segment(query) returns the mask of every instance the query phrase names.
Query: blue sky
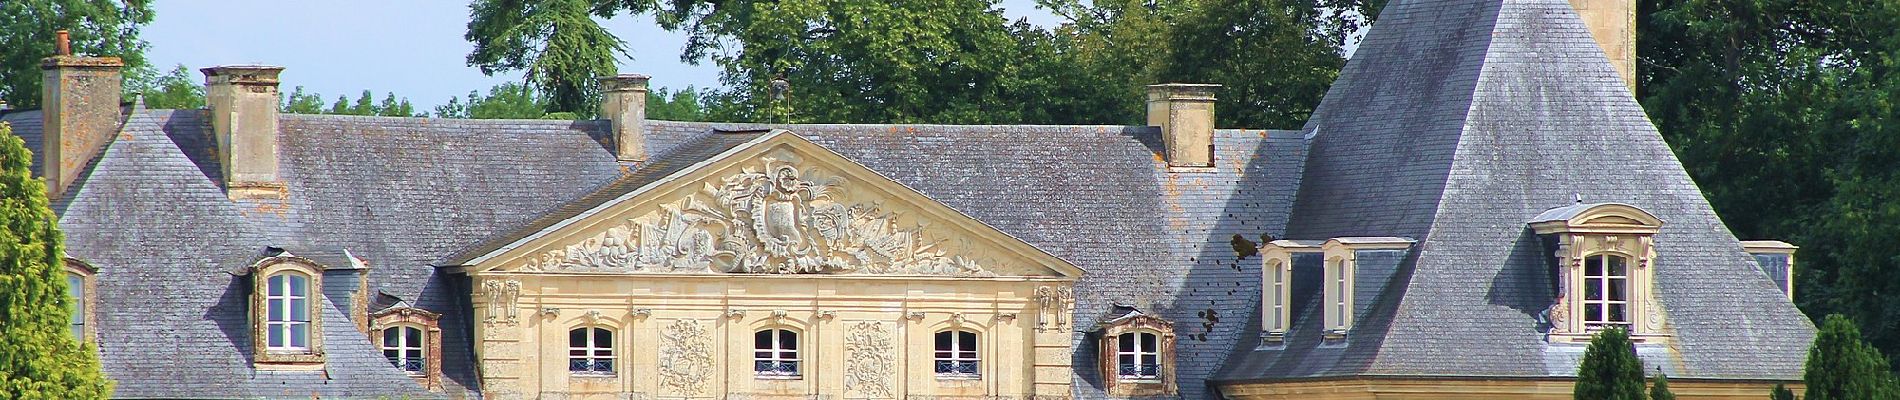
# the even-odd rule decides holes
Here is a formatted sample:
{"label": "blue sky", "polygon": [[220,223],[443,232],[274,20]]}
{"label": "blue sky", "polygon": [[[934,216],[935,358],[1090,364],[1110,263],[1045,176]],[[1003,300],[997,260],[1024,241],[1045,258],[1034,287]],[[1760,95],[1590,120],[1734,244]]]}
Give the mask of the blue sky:
{"label": "blue sky", "polygon": [[[466,1],[335,0],[316,2],[266,2],[222,0],[155,1],[156,18],[140,35],[151,44],[148,59],[163,71],[179,63],[191,69],[230,64],[267,64],[287,67],[282,76],[285,93],[297,86],[325,95],[327,100],[347,93],[352,99],[365,89],[374,90],[378,98],[391,91],[425,110],[472,90],[484,90],[496,84],[520,79],[519,71],[490,77],[463,62],[472,45],[463,38],[468,17]],[[620,60],[619,71],[652,74],[654,86],[717,86],[718,70],[714,65],[687,65],[678,59],[684,36],[658,29],[648,18],[621,17],[606,21],[605,26],[628,43],[634,58]],[[1047,25],[1057,21],[1056,17],[1033,7],[1033,0],[1004,0],[1005,14]]]}

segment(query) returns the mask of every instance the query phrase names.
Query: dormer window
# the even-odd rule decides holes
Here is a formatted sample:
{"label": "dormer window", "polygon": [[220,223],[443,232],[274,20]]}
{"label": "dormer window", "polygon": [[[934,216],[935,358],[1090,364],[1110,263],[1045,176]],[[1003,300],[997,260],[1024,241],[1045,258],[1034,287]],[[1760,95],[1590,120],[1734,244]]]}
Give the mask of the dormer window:
{"label": "dormer window", "polygon": [[1100,369],[1107,393],[1112,397],[1174,396],[1177,392],[1173,364],[1175,335],[1170,322],[1126,306],[1117,306],[1110,316],[1099,325]]}
{"label": "dormer window", "polygon": [[68,295],[73,301],[70,326],[71,334],[81,342],[95,341],[95,327],[93,313],[95,301],[93,277],[98,271],[89,265],[68,257],[65,261],[65,275],[68,286]]}
{"label": "dormer window", "polygon": [[1625,329],[1637,343],[1655,343],[1666,339],[1661,305],[1654,301],[1653,280],[1656,256],[1653,241],[1663,222],[1645,211],[1630,205],[1611,203],[1574,205],[1545,211],[1529,223],[1532,230],[1552,246],[1552,276],[1557,285],[1554,303],[1545,313],[1550,325],[1549,338],[1550,342],[1587,342],[1593,333],[1610,328]]}
{"label": "dormer window", "polygon": [[[1297,312],[1295,274],[1296,258],[1316,259],[1321,255],[1324,241],[1274,240],[1263,245],[1260,250],[1263,259],[1262,316],[1261,338],[1263,346],[1271,347],[1283,344]],[[1300,293],[1310,294],[1314,288],[1302,285]],[[1314,272],[1319,272],[1315,264],[1305,264]],[[1305,285],[1311,285],[1311,279],[1307,279]]]}
{"label": "dormer window", "polygon": [[1761,241],[1742,241],[1743,247],[1757,262],[1764,274],[1791,300],[1793,299],[1794,270],[1795,266],[1794,254],[1798,247],[1782,241],[1765,240]]}
{"label": "dormer window", "polygon": [[428,389],[437,390],[442,389],[442,332],[439,326],[440,314],[414,307],[406,302],[398,301],[392,306],[370,314],[370,327],[373,339],[391,365],[404,372]]}
{"label": "dormer window", "polygon": [[[1360,276],[1360,256],[1366,252],[1380,252],[1393,253],[1408,250],[1415,241],[1407,238],[1391,237],[1341,237],[1328,240],[1321,246],[1325,262],[1323,287],[1324,297],[1323,309],[1326,339],[1335,340],[1344,339],[1354,326],[1359,309],[1356,295],[1362,280]],[[1390,274],[1375,274],[1366,280],[1368,284],[1387,278]],[[1375,287],[1367,290],[1379,289]]]}
{"label": "dormer window", "polygon": [[314,368],[325,360],[322,345],[322,267],[313,261],[271,248],[269,255],[234,274],[250,276],[252,285],[251,302],[252,339],[254,362],[260,367],[297,369]]}

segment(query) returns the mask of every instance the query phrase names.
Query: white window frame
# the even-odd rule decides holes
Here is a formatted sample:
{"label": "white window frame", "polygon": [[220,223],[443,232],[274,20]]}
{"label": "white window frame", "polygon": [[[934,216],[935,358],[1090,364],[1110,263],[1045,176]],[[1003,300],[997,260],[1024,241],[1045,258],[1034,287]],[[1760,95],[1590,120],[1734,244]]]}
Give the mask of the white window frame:
{"label": "white window frame", "polygon": [[[426,373],[428,366],[427,328],[408,324],[399,324],[384,328],[379,339],[379,347],[383,352],[385,357],[395,366],[412,375],[417,375]],[[388,336],[391,331],[397,332],[396,343],[391,344]],[[406,365],[413,362],[416,369],[409,369]],[[389,357],[390,351],[396,351],[396,358]],[[409,335],[410,331],[414,331],[414,337]],[[409,356],[414,351],[414,357]]]}
{"label": "white window frame", "polygon": [[[982,336],[974,330],[960,329],[950,329],[936,332],[933,336],[933,369],[939,379],[980,379],[982,364],[980,351]],[[935,337],[949,333],[951,339],[948,348],[938,346],[939,342]],[[971,348],[964,348],[964,335],[971,335]],[[959,368],[967,364],[968,368]],[[947,372],[945,365],[950,366]]]}
{"label": "white window frame", "polygon": [[[270,274],[265,280],[267,286],[265,291],[266,351],[305,353],[311,350],[314,339],[311,334],[312,307],[310,302],[314,301],[311,291],[314,287],[312,276],[298,271],[283,271]],[[294,280],[302,280],[302,293],[294,293]],[[299,331],[303,334],[304,342],[299,346],[294,339]],[[270,339],[271,335],[281,335],[282,341],[278,343],[271,343]],[[295,318],[295,312],[301,309],[304,314],[301,320]],[[300,300],[303,306],[296,306]]]}
{"label": "white window frame", "polygon": [[[1161,374],[1161,353],[1159,348],[1161,344],[1161,335],[1152,331],[1141,330],[1123,333],[1117,336],[1116,361],[1117,373],[1119,380],[1127,382],[1154,382],[1159,381]],[[1129,357],[1134,363],[1126,363],[1122,362],[1123,357]],[[1144,365],[1152,365],[1153,369],[1145,370],[1139,369]],[[1148,347],[1143,347],[1143,337],[1148,338]]]}
{"label": "white window frame", "polygon": [[1286,321],[1290,319],[1286,313],[1288,295],[1288,261],[1275,259],[1269,266],[1271,281],[1269,298],[1270,308],[1270,315],[1267,319],[1269,325],[1267,331],[1274,333],[1283,333],[1287,331]]}
{"label": "white window frame", "polygon": [[[756,377],[772,379],[799,379],[802,375],[801,362],[799,354],[799,332],[788,328],[768,328],[754,332],[754,372]],[[769,335],[769,341],[761,348],[756,340],[759,334]],[[790,337],[790,348],[786,347],[786,336]]]}
{"label": "white window frame", "polygon": [[88,296],[86,285],[87,277],[77,272],[67,271],[66,278],[68,285],[68,295],[73,301],[70,329],[72,334],[77,340],[84,342],[89,340],[86,334],[88,327],[86,319]]}
{"label": "white window frame", "polygon": [[[618,372],[615,348],[616,331],[607,327],[595,326],[581,326],[568,330],[569,343],[567,356],[568,364],[568,370],[571,375],[584,376],[613,376]],[[572,333],[577,330],[585,331],[581,346],[575,346],[572,340]],[[577,370],[575,366],[575,361],[583,361],[588,362],[589,367]],[[597,346],[601,341],[597,338],[603,333],[607,336],[605,347]],[[595,366],[601,365],[604,360],[606,367],[605,371],[597,370]]]}
{"label": "white window frame", "polygon": [[[1623,254],[1607,252],[1597,252],[1585,256],[1585,264],[1582,275],[1584,296],[1581,298],[1584,312],[1583,321],[1588,331],[1597,331],[1613,328],[1619,328],[1629,331],[1633,326],[1633,303],[1631,295],[1632,280],[1631,275],[1633,267],[1631,257]],[[1612,274],[1611,263],[1612,259],[1621,261],[1623,274]],[[1621,320],[1611,320],[1611,309],[1616,306],[1622,306]],[[1590,275],[1591,263],[1598,263],[1599,275]],[[1590,289],[1597,289],[1600,299],[1589,299]],[[1619,281],[1623,284],[1619,292],[1613,283]],[[1598,306],[1596,313],[1590,312],[1591,306]]]}

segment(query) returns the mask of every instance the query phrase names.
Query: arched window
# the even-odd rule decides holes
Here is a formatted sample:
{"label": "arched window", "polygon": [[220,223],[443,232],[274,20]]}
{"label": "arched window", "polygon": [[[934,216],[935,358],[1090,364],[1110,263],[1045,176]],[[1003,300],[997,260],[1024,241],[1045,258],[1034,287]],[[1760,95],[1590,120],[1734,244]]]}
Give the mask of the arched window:
{"label": "arched window", "polygon": [[267,349],[274,351],[289,351],[302,352],[310,350],[310,314],[312,308],[310,302],[310,276],[295,272],[283,272],[272,275],[267,279],[266,308],[266,339]]}
{"label": "arched window", "polygon": [[755,332],[755,374],[760,377],[793,378],[800,376],[800,361],[798,351],[798,334],[792,330],[784,329],[768,329]]}
{"label": "arched window", "polygon": [[958,378],[975,378],[980,376],[977,334],[971,331],[957,330],[951,330],[935,333],[935,372],[939,377]]}
{"label": "arched window", "polygon": [[1628,330],[1630,324],[1629,313],[1629,283],[1628,258],[1619,255],[1609,254],[1599,254],[1586,257],[1583,274],[1584,304],[1584,321],[1587,328],[1593,330],[1616,327]]}
{"label": "arched window", "polygon": [[390,327],[383,330],[381,347],[384,355],[392,364],[405,371],[412,374],[422,374],[425,370],[425,342],[423,330],[418,327],[404,325]]}
{"label": "arched window", "polygon": [[614,367],[613,332],[604,328],[590,327],[572,329],[569,334],[570,349],[569,358],[569,371],[574,374],[589,375],[610,375],[614,373]]}
{"label": "arched window", "polygon": [[1157,335],[1152,332],[1130,332],[1119,335],[1116,355],[1118,376],[1124,381],[1134,381],[1157,380],[1160,376],[1160,366],[1159,341]]}
{"label": "arched window", "polygon": [[82,342],[88,340],[86,333],[86,317],[88,299],[86,291],[86,277],[75,272],[66,272],[66,279],[68,286],[68,294],[73,300],[72,312],[70,326],[72,335]]}

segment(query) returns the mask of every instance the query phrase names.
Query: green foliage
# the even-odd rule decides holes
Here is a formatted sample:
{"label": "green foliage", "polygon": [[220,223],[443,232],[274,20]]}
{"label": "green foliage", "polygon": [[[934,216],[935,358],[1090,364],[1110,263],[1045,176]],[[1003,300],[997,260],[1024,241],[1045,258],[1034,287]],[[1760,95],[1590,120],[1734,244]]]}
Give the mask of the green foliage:
{"label": "green foliage", "polygon": [[1860,332],[1852,320],[1840,314],[1833,314],[1826,317],[1809,352],[1803,379],[1808,386],[1803,398],[1810,400],[1891,399],[1900,397],[1886,358],[1877,350],[1862,341]]}
{"label": "green foliage", "polygon": [[1618,329],[1608,329],[1593,336],[1578,371],[1578,376],[1572,397],[1579,400],[1644,400],[1645,382],[1642,363],[1635,351],[1634,345],[1625,331]]}
{"label": "green foliage", "polygon": [[346,96],[338,96],[335,102],[326,107],[321,94],[305,92],[303,87],[299,86],[284,98],[279,112],[295,114],[325,114],[371,116],[428,116],[416,112],[412,104],[405,98],[399,98],[392,93],[386,93],[381,103],[375,101],[373,93],[365,89],[358,98],[353,101]]}
{"label": "green foliage", "polygon": [[1787,389],[1783,384],[1776,384],[1772,390],[1770,400],[1796,400],[1796,397],[1792,390]]}
{"label": "green foliage", "polygon": [[680,121],[705,121],[707,116],[698,89],[689,86],[681,90],[673,91],[663,87],[655,89],[649,91],[646,106],[646,117],[653,120]]}
{"label": "green foliage", "polygon": [[485,75],[520,70],[525,71],[527,81],[547,97],[547,112],[570,112],[589,117],[595,112],[599,90],[596,77],[613,75],[616,71],[615,55],[628,55],[624,42],[604,29],[592,18],[594,5],[588,0],[475,0],[471,5],[471,18],[465,38],[476,46],[466,59],[468,65],[479,67]]}
{"label": "green foliage", "polygon": [[1891,355],[1900,352],[1900,297],[1888,295],[1900,290],[1900,223],[1900,144],[1900,112],[1895,106],[1900,85],[1900,62],[1900,2],[1835,0],[1657,0],[1638,3],[1638,98],[1730,229],[1741,237],[1785,240],[1802,246],[1797,304],[1811,317],[1839,312],[1865,322],[1866,340]]}
{"label": "green foliage", "polygon": [[288,96],[284,98],[284,104],[279,110],[284,113],[299,114],[320,114],[324,112],[323,105],[324,103],[320,94],[312,93],[305,93],[303,86],[297,86]]}
{"label": "green foliage", "polygon": [[1648,398],[1651,400],[1675,400],[1675,397],[1668,387],[1667,379],[1666,375],[1659,373],[1649,392]]}
{"label": "green foliage", "polygon": [[62,237],[46,197],[44,183],[32,177],[29,170],[31,156],[22,139],[11,134],[10,127],[0,122],[0,322],[0,361],[0,399],[105,399],[111,394],[112,383],[104,378],[94,347],[74,338],[69,327],[74,304],[68,294],[64,270]]}
{"label": "green foliage", "polygon": [[1328,13],[1309,0],[1201,0],[1176,27],[1170,41],[1173,51],[1164,76],[1167,81],[1223,84],[1217,95],[1217,123],[1226,126],[1293,129],[1301,126],[1317,105],[1345,62],[1338,46],[1319,29]]}
{"label": "green foliage", "polygon": [[156,109],[196,109],[206,107],[204,88],[200,81],[194,78],[194,72],[180,64],[161,76],[151,72],[157,78],[144,81],[128,81],[127,92],[143,96],[146,107]]}
{"label": "green foliage", "polygon": [[535,94],[533,90],[526,86],[518,83],[504,83],[490,88],[486,97],[475,91],[470,91],[465,102],[459,98],[453,98],[447,103],[436,108],[435,116],[441,118],[508,119],[538,119],[548,115],[545,99]]}
{"label": "green foliage", "polygon": [[153,14],[149,0],[0,0],[0,99],[16,108],[38,108],[41,98],[42,73],[39,67],[42,59],[55,54],[55,32],[62,29],[69,30],[73,53],[120,57],[126,64],[131,88],[139,85],[139,81],[152,78],[151,74],[139,74],[147,70],[144,52],[149,45],[138,39],[140,29],[152,20]]}

